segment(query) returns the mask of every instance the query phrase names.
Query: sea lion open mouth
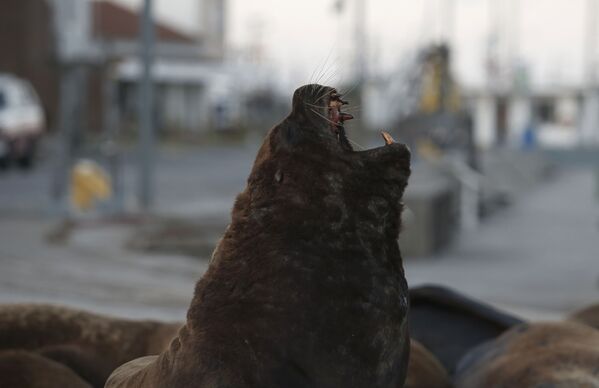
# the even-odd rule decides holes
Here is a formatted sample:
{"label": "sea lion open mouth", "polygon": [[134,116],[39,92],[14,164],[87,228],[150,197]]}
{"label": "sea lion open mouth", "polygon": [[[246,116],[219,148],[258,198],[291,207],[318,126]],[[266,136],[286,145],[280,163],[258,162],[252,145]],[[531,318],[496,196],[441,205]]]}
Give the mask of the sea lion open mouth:
{"label": "sea lion open mouth", "polygon": [[336,124],[343,125],[344,121],[353,119],[352,115],[341,111],[341,107],[350,103],[340,98],[343,97],[335,92],[333,92],[329,98],[329,116],[331,120]]}
{"label": "sea lion open mouth", "polygon": [[[392,158],[397,162],[401,159],[401,163],[395,163],[396,167],[404,172],[404,179],[409,175],[409,167],[410,153],[406,145],[396,142],[388,132],[382,131],[381,134],[384,140],[384,145],[375,149],[360,151],[354,149],[346,133],[345,122],[353,119],[352,115],[342,110],[344,106],[349,104],[337,90],[331,87],[318,85],[306,85],[296,90],[293,99],[293,109],[288,118],[289,122],[295,122],[302,128],[293,134],[294,141],[298,141],[301,136],[312,134],[322,143],[329,144],[333,151],[341,151],[348,156],[352,154],[354,159],[375,159],[380,158],[379,163],[390,162]],[[335,141],[333,145],[326,138],[326,133],[332,134]],[[313,133],[315,129],[319,133]]]}

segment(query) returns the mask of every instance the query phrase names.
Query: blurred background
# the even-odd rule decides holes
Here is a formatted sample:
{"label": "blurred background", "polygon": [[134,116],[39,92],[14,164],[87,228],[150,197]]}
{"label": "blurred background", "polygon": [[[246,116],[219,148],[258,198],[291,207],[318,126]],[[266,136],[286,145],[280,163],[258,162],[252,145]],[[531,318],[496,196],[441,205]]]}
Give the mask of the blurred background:
{"label": "blurred background", "polygon": [[131,317],[183,319],[196,281],[206,269],[212,249],[226,226],[235,195],[241,191],[265,132],[288,114],[293,90],[305,83],[334,85],[351,103],[347,110],[357,118],[347,124],[348,135],[357,150],[384,144],[378,133],[384,129],[413,149],[413,174],[405,197],[404,230],[400,239],[409,284],[441,283],[528,318],[553,318],[599,299],[599,0],[306,0],[300,1],[256,0],[3,0],[0,6],[0,302],[49,302]]}

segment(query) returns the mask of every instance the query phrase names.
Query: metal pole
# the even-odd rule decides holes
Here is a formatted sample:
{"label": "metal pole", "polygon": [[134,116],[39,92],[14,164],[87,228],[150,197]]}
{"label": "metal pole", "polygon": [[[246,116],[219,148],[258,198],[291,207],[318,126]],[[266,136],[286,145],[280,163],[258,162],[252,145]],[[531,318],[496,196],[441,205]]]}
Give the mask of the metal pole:
{"label": "metal pole", "polygon": [[115,63],[107,62],[103,80],[103,109],[104,133],[106,137],[106,141],[104,149],[108,162],[109,173],[112,179],[113,189],[113,197],[110,210],[116,214],[121,214],[124,210],[124,188],[122,176],[122,166],[121,151],[118,145],[118,137],[120,130],[119,108],[118,103],[117,79],[114,74],[116,65]]}
{"label": "metal pole", "polygon": [[596,23],[597,21],[597,0],[587,0],[586,5],[585,42],[583,56],[583,67],[584,81],[589,89],[594,89],[596,78],[596,73],[594,68],[596,59],[597,29]]}
{"label": "metal pole", "polygon": [[52,194],[54,205],[53,211],[58,215],[64,218],[69,218],[69,201],[68,194],[70,168],[74,159],[75,149],[75,133],[77,125],[75,122],[75,108],[77,97],[77,80],[74,66],[61,62],[60,85],[60,114],[59,119],[60,141],[60,150],[52,186]]}
{"label": "metal pole", "polygon": [[356,0],[355,31],[355,53],[356,57],[355,60],[357,82],[362,86],[367,76],[367,60],[368,52],[366,32],[366,21],[367,17],[365,0]]}
{"label": "metal pole", "polygon": [[140,62],[142,65],[142,74],[139,86],[139,143],[140,170],[139,195],[139,201],[140,209],[144,212],[150,211],[154,201],[154,189],[153,180],[155,143],[153,115],[153,82],[151,73],[153,60],[154,48],[154,26],[152,12],[152,0],[144,0],[143,15],[141,26],[141,43]]}

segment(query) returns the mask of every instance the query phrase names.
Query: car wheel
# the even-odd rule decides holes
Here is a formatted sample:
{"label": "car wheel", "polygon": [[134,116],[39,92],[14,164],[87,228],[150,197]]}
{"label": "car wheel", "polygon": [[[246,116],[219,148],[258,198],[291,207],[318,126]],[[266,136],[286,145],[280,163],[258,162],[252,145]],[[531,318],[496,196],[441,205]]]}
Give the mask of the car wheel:
{"label": "car wheel", "polygon": [[29,141],[26,146],[23,152],[17,159],[17,164],[20,168],[24,170],[28,170],[32,168],[34,164],[35,156],[35,144],[33,141]]}

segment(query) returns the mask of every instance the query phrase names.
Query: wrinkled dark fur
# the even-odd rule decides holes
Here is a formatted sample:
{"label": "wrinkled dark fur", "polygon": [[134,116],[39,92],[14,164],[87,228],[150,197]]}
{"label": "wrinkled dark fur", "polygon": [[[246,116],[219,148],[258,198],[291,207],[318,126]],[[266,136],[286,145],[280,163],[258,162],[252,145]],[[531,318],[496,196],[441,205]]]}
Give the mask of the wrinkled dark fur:
{"label": "wrinkled dark fur", "polygon": [[456,386],[460,388],[477,388],[481,387],[504,388],[520,387],[585,388],[599,387],[599,331],[585,325],[571,322],[521,324],[511,329],[496,339],[483,344],[470,351],[459,363],[456,375]]}
{"label": "wrinkled dark fur", "polygon": [[171,388],[222,387],[298,388],[303,387],[401,387],[405,378],[409,348],[406,316],[408,307],[407,290],[397,238],[400,228],[401,199],[409,174],[409,153],[405,145],[393,144],[362,152],[353,152],[343,135],[338,139],[328,122],[311,110],[327,116],[328,96],[334,89],[309,84],[294,93],[292,113],[269,132],[257,156],[245,190],[238,196],[232,212],[232,221],[214,253],[208,271],[197,284],[185,326],[169,350],[155,360],[143,360],[139,369],[133,362],[120,368],[110,377],[107,387],[167,387]]}
{"label": "wrinkled dark fur", "polygon": [[411,337],[421,343],[435,355],[449,372],[453,375],[458,360],[471,349],[484,342],[494,339],[513,326],[522,323],[521,319],[498,310],[486,304],[468,297],[446,287],[428,285],[410,288],[410,306],[409,321]]}
{"label": "wrinkled dark fur", "polygon": [[[18,378],[14,371],[2,363],[8,360],[12,362],[17,359],[24,364],[28,358],[40,363],[42,358],[48,363],[54,361],[68,368],[95,388],[103,387],[108,377],[113,370],[124,363],[141,356],[159,353],[167,347],[181,325],[146,321],[134,321],[112,318],[68,308],[48,305],[24,304],[0,305],[0,351],[21,351],[16,358],[0,358],[0,381]],[[47,387],[62,388],[66,385],[51,385],[53,379],[48,376]],[[36,374],[42,376],[43,370]],[[52,365],[48,370],[55,370]],[[20,388],[30,388],[24,385]]]}

